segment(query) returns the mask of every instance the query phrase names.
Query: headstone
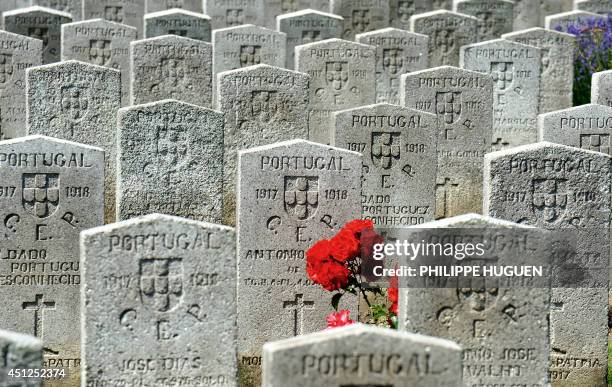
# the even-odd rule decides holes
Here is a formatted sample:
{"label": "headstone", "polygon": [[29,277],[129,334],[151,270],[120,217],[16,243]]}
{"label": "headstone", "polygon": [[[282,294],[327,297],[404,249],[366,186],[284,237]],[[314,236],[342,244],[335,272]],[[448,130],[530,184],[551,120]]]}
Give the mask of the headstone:
{"label": "headstone", "polygon": [[[43,387],[41,378],[29,378],[26,373],[18,377],[14,376],[16,370],[21,373],[21,369],[41,369],[43,365],[42,341],[32,336],[4,330],[0,330],[0,385],[9,386]],[[10,375],[11,370],[14,374]]]}
{"label": "headstone", "polygon": [[514,0],[514,14],[513,31],[519,31],[535,27],[540,27],[544,26],[546,16],[558,13],[563,12],[563,0]]}
{"label": "headstone", "polygon": [[342,17],[328,13],[309,9],[277,16],[277,30],[283,32],[287,35],[286,46],[286,68],[290,69],[294,69],[295,57],[295,46],[333,38],[341,38],[343,30],[343,21]]}
{"label": "headstone", "polygon": [[348,40],[354,40],[356,34],[367,32],[388,27],[390,24],[390,11],[389,0],[331,0],[330,7],[331,13],[342,16],[344,20],[344,29],[342,38]]}
{"label": "headstone", "polygon": [[435,194],[436,219],[444,218],[472,212],[482,213],[482,171],[484,154],[490,151],[491,147],[492,130],[491,125],[493,114],[492,108],[493,82],[489,75],[453,67],[444,66],[408,74],[402,77],[401,93],[402,105],[437,115],[437,127],[431,128],[437,132],[437,172]]}
{"label": "headstone", "polygon": [[437,158],[437,118],[432,114],[391,104],[378,104],[340,111],[335,114],[334,146],[363,153],[362,202],[362,218],[372,220],[376,227],[402,227],[424,223],[434,219],[435,211],[436,172]]}
{"label": "headstone", "polygon": [[[330,293],[309,281],[304,270],[305,252],[318,240],[332,237],[346,222],[360,217],[361,190],[360,185],[362,157],[359,153],[301,140],[294,140],[240,151],[238,159],[237,221],[238,245],[238,357],[240,386],[260,386],[261,346],[266,342],[322,330],[325,326],[325,318],[333,309],[330,303]],[[346,293],[340,301],[340,308],[349,310],[356,316],[358,298]]]}
{"label": "headstone", "polygon": [[612,70],[606,70],[608,71],[597,72],[592,75],[591,90],[591,102],[598,104],[612,107]]}
{"label": "headstone", "polygon": [[277,22],[277,17],[284,16],[289,13],[293,13],[305,10],[316,10],[322,12],[329,12],[330,8],[330,0],[265,0],[265,18],[264,25],[269,28],[273,29],[276,28]]}
{"label": "headstone", "polygon": [[603,16],[598,14],[584,11],[575,10],[546,16],[545,21],[545,28],[548,29],[566,32],[569,25],[587,25],[589,20],[604,20]]}
{"label": "headstone", "polygon": [[493,133],[492,144],[494,150],[535,142],[537,137],[536,122],[538,111],[541,58],[541,49],[501,39],[461,47],[460,62],[462,68],[489,74],[493,77],[494,84],[493,95]]}
{"label": "headstone", "polygon": [[4,1],[0,1],[0,13],[3,13],[8,11],[12,11],[30,6],[30,0],[2,0]]}
{"label": "headstone", "polygon": [[417,15],[411,17],[411,30],[429,36],[429,67],[435,67],[445,65],[458,66],[459,62],[459,53],[462,46],[477,42],[477,33],[478,19],[471,16],[445,10],[440,10]]}
{"label": "headstone", "polygon": [[174,35],[163,36],[131,42],[131,96],[130,100],[132,105],[157,101],[170,98],[205,107],[212,108],[212,47],[210,43]]}
{"label": "headstone", "polygon": [[24,136],[26,116],[25,72],[26,68],[42,65],[42,54],[43,50],[42,41],[9,32],[0,31],[0,65],[0,140],[9,139]]}
{"label": "headstone", "polygon": [[399,104],[400,75],[411,72],[426,69],[428,65],[428,36],[393,28],[387,28],[379,30],[356,35],[355,41],[376,47],[376,102],[381,103]]}
{"label": "headstone", "polygon": [[[80,377],[80,286],[83,282],[80,273],[78,236],[80,231],[103,224],[104,153],[101,149],[53,138],[40,136],[28,136],[16,139],[0,142],[0,173],[2,177],[2,199],[0,210],[3,221],[0,230],[2,242],[0,265],[0,293],[4,310],[0,315],[0,326],[9,330],[35,336],[43,342],[44,368],[60,368],[65,377],[46,381],[44,386],[61,387],[78,387]],[[40,361],[40,351],[32,360]],[[10,383],[2,386],[14,386]]]}
{"label": "headstone", "polygon": [[390,22],[392,26],[399,29],[410,30],[410,20],[411,16],[429,12],[435,9],[440,9],[438,8],[434,8],[435,6],[431,0],[390,0]]}
{"label": "headstone", "polygon": [[228,0],[203,0],[203,13],[211,17],[212,30],[222,28],[239,26],[245,24],[264,25],[264,0],[248,0],[244,1]]}
{"label": "headstone", "polygon": [[101,19],[65,24],[62,27],[62,47],[61,56],[62,60],[76,60],[120,70],[122,87],[121,101],[123,106],[129,104],[129,96],[130,78],[129,73],[130,43],[137,39],[137,30],[133,27]]}
{"label": "headstone", "polygon": [[145,0],[82,0],[83,4],[83,20],[100,18],[118,23],[125,24],[137,28],[139,38],[143,38],[143,19],[145,7]]}
{"label": "headstone", "polygon": [[203,9],[202,0],[145,0],[145,14],[168,10],[173,9],[182,9],[194,12],[201,13]]}
{"label": "headstone", "polygon": [[308,86],[310,77],[305,74],[266,65],[259,65],[251,67],[220,73],[218,79],[220,86],[217,90],[217,109],[225,114],[224,148],[223,211],[223,224],[235,224],[237,153],[240,150],[287,140],[308,138]]}
{"label": "headstone", "polygon": [[375,103],[376,97],[376,78],[375,74],[376,56],[375,47],[338,39],[329,39],[324,41],[302,45],[296,48],[296,70],[311,75],[310,83],[308,88],[309,96],[308,118],[309,128],[309,139],[316,142],[329,144],[332,136],[333,120],[333,112]]}
{"label": "headstone", "polygon": [[145,38],[149,38],[171,34],[208,42],[211,42],[211,26],[210,19],[207,15],[184,10],[175,9],[171,10],[163,11],[147,14],[145,15],[144,20]]}
{"label": "headstone", "polygon": [[[463,386],[489,386],[502,384],[508,386],[548,386],[549,346],[549,334],[548,319],[550,307],[550,288],[546,286],[529,288],[515,284],[519,278],[506,276],[502,279],[468,276],[468,278],[443,278],[448,282],[442,287],[427,283],[428,287],[412,286],[402,286],[400,281],[398,325],[400,330],[428,335],[456,341],[463,349]],[[402,230],[400,240],[406,239],[434,244],[440,240],[468,241],[482,245],[483,254],[470,256],[461,261],[461,265],[474,265],[481,268],[488,265],[521,267],[551,262],[545,246],[552,246],[552,239],[543,245],[545,235],[536,234],[537,230],[531,227],[474,214],[468,214],[422,225],[423,229],[409,232],[410,228]],[[499,241],[515,241],[512,248]],[[455,259],[451,256],[445,262]],[[447,268],[454,263],[449,262]]]}
{"label": "headstone", "polygon": [[43,44],[43,50],[42,63],[47,64],[60,61],[61,39],[61,25],[72,21],[70,14],[48,8],[35,6],[2,13],[3,14],[4,30],[42,40]]}
{"label": "headstone", "polygon": [[31,0],[31,5],[45,7],[68,13],[70,14],[73,21],[78,21],[82,20],[82,7],[81,0]]}
{"label": "headstone", "polygon": [[[503,151],[490,153],[485,156],[484,189],[484,213],[495,217],[551,230],[568,230],[576,235],[576,256],[571,260],[588,264],[587,268],[604,275],[605,285],[608,281],[611,163],[610,156],[604,154],[546,142],[540,142]],[[602,287],[552,288],[550,319],[551,341],[550,377],[553,386],[604,386],[607,368],[608,286]],[[575,275],[573,279],[580,279],[581,275]]]}
{"label": "headstone", "polygon": [[586,11],[601,14],[606,15],[612,11],[612,0],[574,0],[574,9]]}
{"label": "headstone", "polygon": [[479,42],[500,38],[501,35],[512,31],[513,27],[514,11],[514,2],[507,0],[463,0],[454,2],[454,11],[473,16],[478,18],[478,25],[477,38]]}
{"label": "headstone", "polygon": [[123,220],[152,213],[161,213],[189,218],[201,221],[220,222],[223,181],[223,113],[174,100],[173,99],[120,109],[118,117],[117,186],[117,220]]}
{"label": "headstone", "polygon": [[503,35],[501,38],[523,44],[541,48],[540,90],[539,97],[539,114],[566,108],[573,106],[574,63],[577,47],[577,42],[574,35],[544,29],[539,27]]}
{"label": "headstone", "polygon": [[[461,379],[456,377],[462,373],[461,348],[454,342],[437,338],[387,329],[374,326],[357,324],[331,330],[265,344],[263,350],[263,387],[284,387],[289,386],[302,387],[339,386],[394,386],[398,387],[419,386],[440,386],[457,387],[461,386]],[[329,359],[342,359],[342,363],[331,364]]]}
{"label": "headstone", "polygon": [[235,234],[233,228],[163,215],[153,214],[86,231],[81,234],[81,259],[84,274],[83,303],[83,385],[104,385],[113,384],[149,386],[194,385],[236,386],[236,275]]}
{"label": "headstone", "polygon": [[28,69],[26,73],[26,87],[27,133],[45,135],[99,147],[105,150],[105,223],[113,222],[115,218],[116,123],[116,117],[120,104],[121,88],[119,71],[107,68],[76,61],[67,61],[59,63]]}

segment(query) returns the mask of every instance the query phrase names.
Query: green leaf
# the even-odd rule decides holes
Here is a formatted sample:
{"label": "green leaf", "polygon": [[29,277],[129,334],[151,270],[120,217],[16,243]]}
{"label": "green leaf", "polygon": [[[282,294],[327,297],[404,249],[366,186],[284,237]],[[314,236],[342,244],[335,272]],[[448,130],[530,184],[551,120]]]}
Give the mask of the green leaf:
{"label": "green leaf", "polygon": [[331,303],[334,310],[338,311],[338,305],[343,293],[336,293],[332,298]]}

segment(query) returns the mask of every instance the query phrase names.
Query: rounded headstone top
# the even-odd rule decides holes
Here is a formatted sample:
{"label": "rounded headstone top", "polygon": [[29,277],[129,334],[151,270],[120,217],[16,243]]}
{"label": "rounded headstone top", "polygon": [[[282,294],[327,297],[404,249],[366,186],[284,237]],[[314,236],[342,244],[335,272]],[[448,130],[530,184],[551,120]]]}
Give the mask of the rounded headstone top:
{"label": "rounded headstone top", "polygon": [[63,61],[34,67],[26,69],[27,74],[33,73],[41,71],[51,71],[59,69],[63,70],[67,70],[74,69],[75,72],[87,70],[100,72],[115,73],[120,77],[120,70],[76,60],[66,60],[68,61]]}
{"label": "rounded headstone top", "polygon": [[411,19],[418,19],[435,16],[442,15],[447,15],[463,17],[465,18],[472,19],[477,22],[479,19],[473,16],[458,12],[444,9],[439,9],[441,10],[436,10],[417,14],[411,16]]}
{"label": "rounded headstone top", "polygon": [[81,148],[85,150],[89,150],[99,152],[103,152],[105,151],[101,148],[80,143],[48,136],[42,135],[30,135],[22,137],[1,141],[0,142],[0,146],[6,145],[10,145],[32,143],[44,143],[73,146]]}
{"label": "rounded headstone top", "polygon": [[316,15],[333,18],[340,20],[345,19],[341,16],[336,14],[324,12],[318,10],[310,9],[300,10],[295,12],[287,13],[277,16],[277,20],[281,20],[295,17],[311,15]]}
{"label": "rounded headstone top", "polygon": [[485,163],[501,158],[515,155],[523,153],[544,150],[553,150],[558,152],[571,153],[579,153],[588,154],[594,157],[606,158],[610,159],[612,157],[606,154],[594,151],[574,147],[545,141],[541,141],[535,143],[518,146],[485,154]]}
{"label": "rounded headstone top", "polygon": [[325,150],[329,150],[342,152],[347,154],[351,154],[360,157],[363,155],[361,153],[324,144],[301,139],[294,139],[292,140],[284,141],[266,145],[251,148],[239,151],[239,155],[246,154],[255,153],[275,149],[286,148],[290,148],[299,146],[304,147],[310,147],[314,149]]}
{"label": "rounded headstone top", "polygon": [[165,10],[154,12],[148,13],[144,15],[144,19],[148,19],[167,16],[182,15],[193,17],[195,18],[206,19],[210,20],[211,19],[208,15],[188,10],[177,8]]}
{"label": "rounded headstone top", "polygon": [[3,16],[9,16],[35,12],[42,12],[52,14],[59,16],[66,17],[72,19],[71,13],[57,10],[56,9],[40,6],[29,6],[31,7],[22,8],[9,11],[3,12]]}

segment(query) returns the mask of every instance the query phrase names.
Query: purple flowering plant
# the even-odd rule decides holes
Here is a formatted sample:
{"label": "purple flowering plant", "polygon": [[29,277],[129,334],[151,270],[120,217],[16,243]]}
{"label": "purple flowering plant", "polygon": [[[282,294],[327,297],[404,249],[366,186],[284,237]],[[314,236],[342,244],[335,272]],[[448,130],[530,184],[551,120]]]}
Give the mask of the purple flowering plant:
{"label": "purple flowering plant", "polygon": [[612,69],[612,14],[608,14],[607,18],[590,18],[581,23],[573,24],[568,24],[565,29],[558,25],[555,29],[561,32],[565,32],[576,36],[578,45],[574,70],[573,102],[574,106],[590,103],[591,95],[591,78],[593,73],[602,71]]}

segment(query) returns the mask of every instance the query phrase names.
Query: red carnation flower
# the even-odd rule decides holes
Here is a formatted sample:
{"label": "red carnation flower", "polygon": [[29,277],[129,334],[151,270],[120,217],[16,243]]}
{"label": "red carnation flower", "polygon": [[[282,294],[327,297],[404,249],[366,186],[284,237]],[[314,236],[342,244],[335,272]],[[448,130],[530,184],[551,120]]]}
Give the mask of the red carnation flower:
{"label": "red carnation flower", "polygon": [[327,240],[321,240],[311,247],[306,253],[307,261],[306,270],[309,278],[314,282],[321,285],[325,289],[329,291],[334,291],[345,287],[348,283],[350,271],[345,266],[332,258],[331,253],[331,243]]}
{"label": "red carnation flower", "polygon": [[388,298],[392,303],[391,308],[390,306],[389,311],[397,315],[398,313],[398,298],[399,300],[398,293],[398,277],[396,276],[392,276],[390,280],[390,286],[387,290],[387,294]]}
{"label": "red carnation flower", "polygon": [[350,310],[342,310],[337,313],[332,312],[326,317],[327,325],[328,329],[354,324],[352,323],[356,322],[350,319]]}
{"label": "red carnation flower", "polygon": [[347,261],[353,259],[358,256],[360,248],[359,242],[351,231],[344,229],[342,229],[339,233],[334,236],[330,241],[331,254],[333,258],[342,263]]}

